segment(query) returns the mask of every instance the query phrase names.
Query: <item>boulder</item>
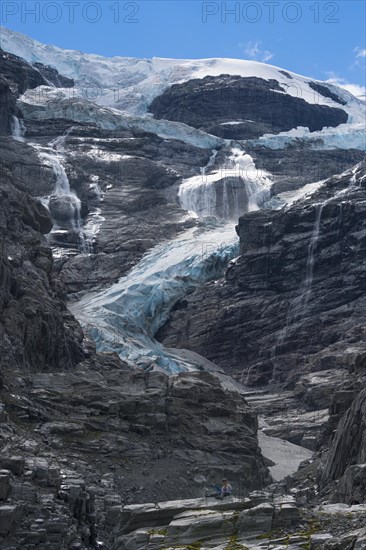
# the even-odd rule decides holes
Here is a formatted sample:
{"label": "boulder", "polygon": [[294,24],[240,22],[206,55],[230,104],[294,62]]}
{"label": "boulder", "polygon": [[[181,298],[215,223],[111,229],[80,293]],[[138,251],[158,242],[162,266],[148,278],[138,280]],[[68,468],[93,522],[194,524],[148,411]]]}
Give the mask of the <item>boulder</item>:
{"label": "boulder", "polygon": [[336,493],[333,498],[335,502],[351,503],[352,498],[356,499],[359,503],[363,503],[365,501],[366,491],[366,464],[356,464],[358,465],[349,466],[339,481],[337,485]]}
{"label": "boulder", "polygon": [[10,470],[14,475],[18,476],[22,475],[24,471],[25,461],[24,457],[20,456],[10,456],[8,457],[0,458],[1,463],[3,467]]}
{"label": "boulder", "polygon": [[15,523],[19,518],[21,514],[22,510],[20,506],[16,505],[12,505],[2,504],[0,507],[0,535],[7,535],[11,530]]}
{"label": "boulder", "polygon": [[285,528],[289,528],[295,526],[299,523],[300,519],[299,510],[296,504],[289,502],[290,503],[285,503],[275,506],[275,509],[273,521],[273,529]]}
{"label": "boulder", "polygon": [[273,505],[268,502],[265,502],[254,507],[248,510],[245,510],[241,512],[238,518],[237,525],[239,537],[243,538],[246,537],[253,537],[256,535],[267,533],[271,531],[274,511]]}

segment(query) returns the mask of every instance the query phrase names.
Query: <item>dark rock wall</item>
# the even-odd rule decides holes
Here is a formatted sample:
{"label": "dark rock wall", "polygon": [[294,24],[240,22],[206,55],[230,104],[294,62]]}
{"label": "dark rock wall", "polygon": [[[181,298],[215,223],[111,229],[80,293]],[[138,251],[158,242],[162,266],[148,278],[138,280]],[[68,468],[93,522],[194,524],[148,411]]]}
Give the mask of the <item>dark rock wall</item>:
{"label": "dark rock wall", "polygon": [[[150,111],[158,118],[182,122],[227,139],[249,139],[258,137],[266,133],[277,133],[301,126],[308,127],[311,132],[330,126],[335,126],[347,122],[348,116],[343,109],[307,103],[304,99],[288,95],[275,80],[266,80],[255,77],[244,78],[237,76],[222,75],[218,77],[208,76],[202,79],[194,79],[182,84],[175,84],[154,100],[150,106]],[[240,124],[230,125],[222,124],[230,121],[244,121]]]}
{"label": "dark rock wall", "polygon": [[59,87],[72,87],[74,84],[73,80],[59,75],[56,70],[38,63],[33,66],[17,56],[4,51],[0,47],[0,135],[9,135],[11,132],[11,117],[17,114],[16,99],[28,89],[33,89],[42,85],[49,85]]}
{"label": "dark rock wall", "polygon": [[[340,189],[349,187],[352,174],[328,180],[327,185],[309,200],[281,211],[262,211],[250,213],[241,217],[237,228],[241,244],[241,254],[236,263],[228,268],[225,282],[207,284],[199,291],[193,293],[177,304],[168,323],[159,331],[158,338],[168,346],[189,348],[209,358],[243,381],[262,384],[272,380],[288,382],[305,371],[334,367],[341,359],[334,358],[335,350],[361,341],[365,338],[366,284],[365,274],[366,256],[365,166],[358,171],[357,184],[338,197],[334,196]],[[321,211],[318,237],[314,240],[319,209],[316,205],[329,199]],[[311,271],[314,280],[308,284]],[[321,357],[328,354],[330,358]]]}
{"label": "dark rock wall", "polygon": [[366,389],[363,389],[358,395],[340,421],[333,441],[328,454],[323,472],[322,479],[324,483],[330,482],[342,476],[348,467],[359,463],[366,464]]}
{"label": "dark rock wall", "polygon": [[2,374],[14,376],[16,371],[29,370],[67,369],[73,367],[83,356],[81,348],[82,333],[79,326],[66,309],[65,295],[53,275],[53,262],[51,252],[45,239],[40,233],[48,233],[52,227],[52,222],[47,211],[40,202],[33,199],[22,189],[16,187],[10,173],[1,164],[0,177],[1,200],[0,221],[0,242],[1,246],[0,279],[1,283],[0,298],[1,317],[0,332],[0,353]]}

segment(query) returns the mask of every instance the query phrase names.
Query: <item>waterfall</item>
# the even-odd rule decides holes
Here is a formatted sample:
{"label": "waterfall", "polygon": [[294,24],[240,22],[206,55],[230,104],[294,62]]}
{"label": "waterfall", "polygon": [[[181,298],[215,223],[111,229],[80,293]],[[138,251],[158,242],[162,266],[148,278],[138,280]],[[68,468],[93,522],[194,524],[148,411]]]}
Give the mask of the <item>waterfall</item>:
{"label": "waterfall", "polygon": [[82,253],[86,254],[90,254],[94,253],[94,248],[96,237],[99,231],[101,226],[105,219],[101,214],[101,208],[97,208],[92,212],[91,212],[86,222],[82,228],[80,232],[81,238],[81,243],[80,248]]}
{"label": "waterfall", "polygon": [[[52,149],[43,147],[38,145],[34,145],[42,162],[51,168],[55,176],[55,186],[51,195],[44,197],[43,202],[48,208],[54,221],[54,226],[51,232],[51,236],[55,236],[66,235],[71,231],[78,235],[78,241],[80,240],[80,246],[83,247],[83,235],[81,229],[82,224],[81,215],[81,202],[74,191],[71,190],[68,178],[65,170],[62,164],[60,155]],[[68,242],[63,242],[64,245],[70,246]]]}
{"label": "waterfall", "polygon": [[[305,278],[301,286],[299,296],[295,297],[290,304],[287,315],[285,325],[281,330],[276,342],[271,350],[270,357],[273,361],[277,356],[278,347],[284,343],[288,335],[290,326],[293,322],[301,320],[305,313],[312,291],[314,276],[314,267],[320,234],[321,226],[321,220],[324,208],[327,204],[338,199],[342,199],[346,195],[350,188],[346,188],[339,190],[331,197],[315,205],[315,220],[311,237],[308,248]],[[343,221],[343,210],[344,202],[340,201],[339,206],[338,224],[339,228],[337,234],[340,235],[341,228]],[[350,177],[350,187],[357,185],[354,177]],[[273,377],[274,378],[276,369],[276,363]]]}
{"label": "waterfall", "polygon": [[13,140],[14,139],[18,141],[24,141],[24,137],[26,129],[25,128],[24,122],[14,115],[12,118],[11,128]]}
{"label": "waterfall", "polygon": [[50,142],[49,145],[57,150],[59,150],[63,151],[65,146],[65,143],[67,138],[76,127],[72,126],[66,130],[63,135],[59,136]]}
{"label": "waterfall", "polygon": [[300,303],[304,309],[310,297],[313,280],[314,265],[315,257],[315,250],[316,250],[319,238],[321,217],[322,213],[325,203],[316,205],[316,217],[313,231],[311,240],[308,249],[308,258],[306,268],[306,276],[304,284],[302,293],[300,297]]}
{"label": "waterfall", "polygon": [[46,152],[46,150],[39,150],[39,155],[46,165],[51,166],[52,169],[56,177],[56,182],[53,194],[58,195],[68,195],[71,193],[70,188],[69,181],[65,170],[60,161],[59,155],[53,152]]}
{"label": "waterfall", "polygon": [[317,247],[320,234],[321,218],[324,206],[329,201],[327,201],[315,205],[316,216],[310,241],[308,247],[308,251],[306,267],[306,273],[305,278],[302,284],[300,294],[291,301],[286,318],[286,322],[279,335],[270,353],[270,357],[274,364],[274,368],[271,381],[273,382],[275,379],[277,368],[277,362],[276,360],[278,347],[282,345],[285,341],[289,332],[289,328],[292,323],[299,320],[304,316],[309,299],[311,295],[314,273],[314,267]]}
{"label": "waterfall", "polygon": [[192,212],[198,217],[202,218],[210,216],[214,216],[226,220],[237,220],[239,216],[245,212],[258,209],[265,200],[269,197],[270,179],[266,173],[260,174],[256,168],[252,157],[238,148],[232,148],[230,154],[223,165],[217,169],[208,173],[215,163],[217,151],[211,156],[208,165],[201,170],[201,174],[184,180],[179,189],[178,195],[181,207],[186,210]]}

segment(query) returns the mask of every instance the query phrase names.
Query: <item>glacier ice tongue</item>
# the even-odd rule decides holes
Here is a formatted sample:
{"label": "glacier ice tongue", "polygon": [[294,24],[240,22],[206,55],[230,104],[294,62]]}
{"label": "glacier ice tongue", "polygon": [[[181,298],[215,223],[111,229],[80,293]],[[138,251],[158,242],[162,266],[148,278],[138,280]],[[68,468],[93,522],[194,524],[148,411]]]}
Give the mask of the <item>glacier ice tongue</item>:
{"label": "glacier ice tongue", "polygon": [[166,349],[153,337],[167,319],[171,309],[178,300],[199,285],[220,276],[228,262],[238,254],[238,241],[233,224],[222,223],[212,220],[211,224],[207,221],[206,227],[189,229],[174,240],[163,243],[153,249],[132,269],[130,273],[106,290],[85,297],[69,307],[96,343],[98,351],[116,351],[123,359],[132,361],[144,367],[155,364],[170,372],[175,372],[195,368],[190,361],[171,350]]}

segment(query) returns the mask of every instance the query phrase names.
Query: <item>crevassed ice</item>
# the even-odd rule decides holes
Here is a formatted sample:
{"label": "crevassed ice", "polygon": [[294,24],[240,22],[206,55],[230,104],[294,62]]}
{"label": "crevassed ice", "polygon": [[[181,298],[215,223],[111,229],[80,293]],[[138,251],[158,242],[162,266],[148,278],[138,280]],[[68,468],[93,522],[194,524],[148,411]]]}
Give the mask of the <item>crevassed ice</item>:
{"label": "crevassed ice", "polygon": [[[267,147],[271,149],[282,149],[299,140],[307,142],[313,149],[356,149],[366,151],[366,140],[365,123],[350,123],[342,124],[334,128],[325,128],[322,130],[311,133],[307,127],[298,127],[286,132],[282,132],[278,134],[266,134],[256,140],[250,140],[251,145],[258,145]],[[366,110],[363,116],[366,117]]]}
{"label": "crevassed ice", "polygon": [[123,277],[108,289],[85,297],[71,307],[72,311],[96,343],[97,351],[116,351],[122,359],[131,361],[145,367],[155,363],[169,372],[194,369],[195,365],[179,356],[179,354],[165,348],[153,338],[157,331],[167,319],[171,309],[177,301],[202,283],[220,276],[228,262],[238,254],[238,238],[235,233],[234,224],[215,222],[213,226],[208,225],[204,228],[188,230],[173,240],[160,244],[146,254],[127,276]]}

